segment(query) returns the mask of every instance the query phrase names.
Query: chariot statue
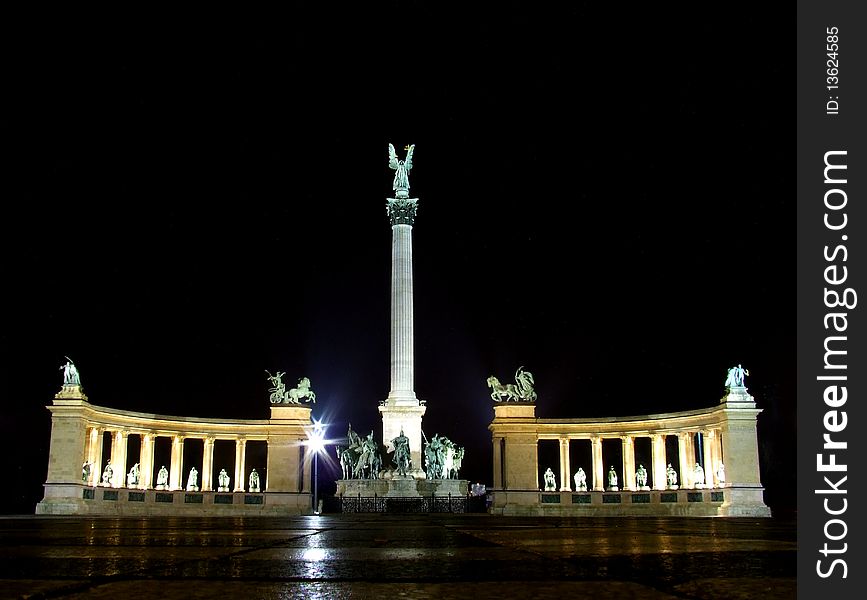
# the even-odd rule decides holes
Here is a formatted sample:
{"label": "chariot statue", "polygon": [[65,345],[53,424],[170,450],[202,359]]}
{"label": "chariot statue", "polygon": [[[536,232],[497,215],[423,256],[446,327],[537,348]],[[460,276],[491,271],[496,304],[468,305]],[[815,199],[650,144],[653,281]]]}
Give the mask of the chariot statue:
{"label": "chariot statue", "polygon": [[278,371],[276,375],[272,375],[266,370],[269,382],[274,386],[268,389],[270,393],[269,400],[272,404],[279,403],[288,403],[299,404],[301,399],[307,398],[309,402],[315,403],[315,393],[310,388],[310,380],[306,377],[302,377],[298,383],[298,387],[286,390],[285,385],[282,378],[286,373]]}
{"label": "chariot statue", "polygon": [[538,397],[534,389],[534,378],[531,372],[526,371],[521,366],[516,372],[515,376],[516,384],[501,384],[499,380],[494,376],[490,376],[487,380],[487,384],[492,390],[491,397],[495,402],[506,401],[512,401],[535,402]]}

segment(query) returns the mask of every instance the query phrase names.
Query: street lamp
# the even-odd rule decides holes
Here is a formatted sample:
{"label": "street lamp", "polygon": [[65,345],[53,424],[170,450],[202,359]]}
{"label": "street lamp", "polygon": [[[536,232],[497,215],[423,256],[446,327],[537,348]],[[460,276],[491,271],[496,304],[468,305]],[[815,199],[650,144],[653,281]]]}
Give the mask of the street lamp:
{"label": "street lamp", "polygon": [[320,421],[314,419],[312,434],[308,442],[308,446],[313,453],[314,469],[314,514],[319,514],[318,497],[318,455],[324,449],[325,425]]}

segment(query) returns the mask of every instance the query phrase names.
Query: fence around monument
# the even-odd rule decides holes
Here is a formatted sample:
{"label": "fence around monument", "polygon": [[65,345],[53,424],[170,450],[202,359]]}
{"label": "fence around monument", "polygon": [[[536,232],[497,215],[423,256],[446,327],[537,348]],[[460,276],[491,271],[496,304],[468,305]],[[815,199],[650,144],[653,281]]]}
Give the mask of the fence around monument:
{"label": "fence around monument", "polygon": [[473,496],[469,494],[465,496],[429,496],[407,497],[367,496],[329,496],[324,499],[323,512],[348,514],[359,513],[423,514],[444,514],[483,513],[487,512],[485,496]]}

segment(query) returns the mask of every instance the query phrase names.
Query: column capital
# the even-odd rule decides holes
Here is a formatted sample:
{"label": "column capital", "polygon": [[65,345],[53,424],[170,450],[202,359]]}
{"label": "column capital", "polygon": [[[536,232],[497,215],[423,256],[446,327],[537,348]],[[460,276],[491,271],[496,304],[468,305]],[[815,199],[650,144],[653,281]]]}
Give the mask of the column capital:
{"label": "column capital", "polygon": [[716,435],[716,431],[713,429],[707,429],[703,431],[702,430],[702,435],[706,436],[709,439],[713,439]]}
{"label": "column capital", "polygon": [[216,441],[216,436],[214,435],[206,435],[204,438],[204,443],[208,444],[212,444]]}
{"label": "column capital", "polygon": [[392,226],[399,225],[413,225],[416,215],[418,200],[417,198],[387,198],[387,212]]}

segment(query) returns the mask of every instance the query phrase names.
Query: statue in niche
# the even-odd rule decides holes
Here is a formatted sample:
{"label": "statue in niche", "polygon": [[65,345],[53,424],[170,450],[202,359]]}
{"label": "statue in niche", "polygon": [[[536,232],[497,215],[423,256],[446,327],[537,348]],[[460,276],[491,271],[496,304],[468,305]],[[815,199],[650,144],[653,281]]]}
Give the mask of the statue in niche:
{"label": "statue in niche", "polygon": [[394,448],[394,454],[393,461],[396,467],[398,475],[405,478],[411,467],[411,454],[409,444],[409,438],[404,433],[402,427],[399,436],[390,441]]}
{"label": "statue in niche", "polygon": [[534,390],[534,377],[531,372],[526,371],[521,366],[516,372],[515,376],[516,384],[501,384],[499,380],[494,376],[488,377],[487,384],[492,390],[491,397],[495,402],[506,401],[512,401],[535,402],[537,398],[537,394]]}
{"label": "statue in niche", "polygon": [[550,467],[545,470],[544,476],[544,491],[557,491],[556,484],[556,479],[554,474]]}
{"label": "statue in niche", "polygon": [[636,473],[636,482],[641,490],[648,489],[647,483],[648,479],[648,475],[647,470],[640,463]]}
{"label": "statue in niche", "polygon": [[414,144],[405,147],[406,155],[406,159],[402,161],[398,159],[394,146],[390,142],[388,146],[389,158],[389,168],[396,171],[393,183],[393,189],[396,198],[409,198],[409,187],[408,174],[412,167],[412,158],[414,150]]}
{"label": "statue in niche", "polygon": [[66,364],[61,366],[60,368],[63,372],[63,385],[80,385],[80,378],[79,373],[76,367],[69,357],[65,357],[67,360]]}
{"label": "statue in niche", "polygon": [[700,489],[705,488],[705,473],[703,467],[699,463],[695,463],[694,470],[694,474],[695,488]]}
{"label": "statue in niche", "polygon": [[728,370],[725,385],[726,388],[737,387],[744,387],[744,380],[745,376],[749,376],[749,371],[743,369],[739,363],[737,367],[733,367]]}
{"label": "statue in niche", "polygon": [[158,470],[156,489],[159,490],[163,490],[167,488],[168,484],[168,479],[169,475],[168,471],[164,465],[163,465],[159,471]]}
{"label": "statue in niche", "polygon": [[716,474],[717,480],[719,487],[723,487],[725,483],[725,468],[722,462],[718,466]]}
{"label": "statue in niche", "polygon": [[587,491],[586,474],[582,467],[579,467],[577,471],[574,476],[575,487],[576,491]]}
{"label": "statue in niche", "polygon": [[260,483],[259,476],[255,468],[251,472],[249,478],[249,492],[260,492]]}
{"label": "statue in niche", "polygon": [[192,467],[189,474],[186,489],[186,491],[198,491],[198,472],[196,468]]}
{"label": "statue in niche", "polygon": [[135,463],[127,475],[127,486],[130,487],[136,486],[139,484],[140,472],[140,468],[139,463]]}
{"label": "statue in niche", "polygon": [[105,486],[110,486],[113,475],[113,469],[111,465],[110,460],[106,465],[102,475],[102,484]]}
{"label": "statue in niche", "polygon": [[608,477],[609,490],[614,491],[619,491],[618,482],[618,478],[613,466],[613,465],[609,468]]}
{"label": "statue in niche", "polygon": [[218,492],[229,492],[230,479],[225,468],[222,468],[218,476]]}
{"label": "statue in niche", "polygon": [[672,466],[670,462],[666,469],[667,485],[668,489],[678,489],[678,483],[677,485],[678,478],[677,473]]}
{"label": "statue in niche", "polygon": [[92,468],[91,463],[87,461],[83,463],[82,470],[82,482],[88,483],[90,480]]}

